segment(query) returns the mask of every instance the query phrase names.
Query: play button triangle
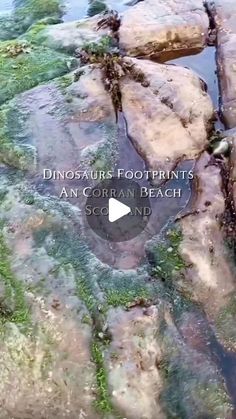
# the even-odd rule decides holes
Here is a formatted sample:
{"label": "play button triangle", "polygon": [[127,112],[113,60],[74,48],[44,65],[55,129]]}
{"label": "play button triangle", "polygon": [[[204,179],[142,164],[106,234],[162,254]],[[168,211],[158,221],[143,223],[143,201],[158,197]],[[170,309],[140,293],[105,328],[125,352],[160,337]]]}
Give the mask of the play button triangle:
{"label": "play button triangle", "polygon": [[109,217],[108,215],[109,222],[113,223],[131,212],[131,208],[116,199],[112,198],[110,198],[109,201],[109,207],[108,205],[109,213]]}

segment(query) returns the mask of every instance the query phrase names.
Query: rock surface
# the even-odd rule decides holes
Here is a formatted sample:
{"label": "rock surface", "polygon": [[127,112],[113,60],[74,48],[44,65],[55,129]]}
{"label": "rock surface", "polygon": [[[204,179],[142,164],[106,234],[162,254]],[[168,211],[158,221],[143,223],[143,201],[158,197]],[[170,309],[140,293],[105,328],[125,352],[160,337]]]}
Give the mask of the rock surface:
{"label": "rock surface", "polygon": [[218,33],[217,38],[217,49],[218,53],[217,56],[220,80],[222,100],[222,111],[227,128],[232,128],[236,126],[236,58],[236,3],[232,0],[216,0],[213,2],[207,2],[209,3],[208,7],[216,23]]}
{"label": "rock surface", "polygon": [[49,48],[42,46],[36,46],[24,41],[6,41],[0,43],[0,62],[1,70],[0,87],[1,91],[0,96],[0,105],[6,101],[12,98],[17,94],[29,89],[43,82],[67,73],[77,66],[77,60],[64,54],[49,49]]}
{"label": "rock surface", "polygon": [[105,38],[111,38],[111,31],[107,28],[102,28],[98,29],[98,23],[102,18],[95,16],[88,19],[52,25],[47,25],[39,23],[34,26],[21,37],[31,40],[36,43],[45,45],[51,48],[73,53],[77,48],[81,48],[90,43],[98,44]]}
{"label": "rock surface", "polygon": [[[208,341],[204,342],[204,333],[209,334],[200,316],[193,312],[179,318],[177,327],[170,313],[170,305],[161,305],[145,308],[136,307],[127,312],[120,309],[110,310],[108,314],[108,325],[113,338],[106,355],[106,359],[108,370],[108,378],[114,405],[118,407],[124,416],[130,419],[145,419],[166,418],[171,414],[177,417],[190,417],[196,419],[210,413],[215,417],[231,417],[232,406],[225,393],[224,385],[219,378],[217,367],[208,359]],[[195,332],[190,332],[192,327]]]}
{"label": "rock surface", "polygon": [[160,319],[159,320],[158,310],[155,306],[148,309],[149,315],[143,314],[142,308],[135,308],[128,312],[125,312],[121,309],[111,310],[108,314],[108,323],[113,339],[109,348],[109,354],[107,363],[109,374],[109,382],[114,405],[118,407],[122,414],[131,419],[142,419],[140,418],[153,419],[158,418],[163,419],[166,417],[161,408],[158,400],[162,390],[163,382],[157,367],[157,359],[160,359],[160,350],[155,337],[158,332]]}
{"label": "rock surface", "polygon": [[[217,331],[218,336],[223,340],[227,347],[236,348],[236,341],[234,333],[229,340],[224,339],[225,331],[219,319],[221,315],[231,304],[236,292],[235,281],[236,270],[234,265],[233,260],[225,245],[225,240],[224,233],[221,227],[221,223],[225,208],[225,201],[222,189],[220,173],[220,168],[211,165],[209,158],[206,153],[197,163],[196,174],[198,180],[197,185],[197,198],[192,207],[192,211],[198,213],[185,217],[180,221],[183,235],[183,240],[180,247],[180,252],[186,264],[186,280],[182,284],[183,288],[190,292],[194,300],[202,303],[206,312],[211,320],[213,319],[216,323]],[[228,330],[233,319],[228,312]]]}
{"label": "rock surface", "polygon": [[[101,72],[98,68],[88,67],[81,68],[78,81],[74,83],[75,75],[71,74],[58,79],[51,83],[36,88],[20,95],[2,107],[2,129],[0,135],[0,152],[3,162],[12,164],[16,167],[30,170],[35,174],[42,174],[43,169],[49,167],[55,170],[76,170],[83,160],[93,160],[94,167],[107,163],[102,158],[96,157],[96,147],[104,146],[103,142],[111,138],[112,132],[116,132],[115,115],[110,97],[105,90],[101,80]],[[20,109],[19,113],[14,115],[14,125],[21,129],[16,131],[8,122],[13,114],[16,107]],[[91,134],[88,138],[88,131]]]}
{"label": "rock surface", "polygon": [[207,144],[208,131],[211,127],[211,121],[213,117],[213,106],[198,77],[191,71],[180,67],[163,65],[144,60],[126,59],[134,64],[137,69],[143,73],[148,86],[140,85],[137,90],[137,83],[127,78],[121,81],[121,88],[123,112],[127,123],[128,134],[137,149],[152,169],[165,170],[173,169],[181,159],[192,159],[198,156]]}
{"label": "rock surface", "polygon": [[120,37],[120,47],[125,51],[127,55],[136,56],[151,55],[155,56],[164,55],[167,50],[189,50],[199,48],[201,49],[205,45],[207,36],[209,23],[208,18],[205,12],[202,0],[182,0],[178,1],[170,0],[146,0],[138,4],[124,12],[119,33]]}
{"label": "rock surface", "polygon": [[231,128],[233,129],[228,130],[223,133],[225,135],[229,142],[231,147],[230,160],[229,164],[230,166],[230,179],[232,183],[233,192],[234,204],[235,209],[236,207],[236,128]]}
{"label": "rock surface", "polygon": [[[62,418],[74,419],[117,418],[137,419],[176,418],[216,418],[233,419],[231,397],[235,403],[235,341],[235,265],[226,244],[222,223],[225,207],[220,169],[225,161],[213,161],[206,152],[197,160],[196,167],[197,187],[189,214],[180,214],[173,225],[173,217],[179,210],[178,204],[164,203],[150,227],[159,234],[154,237],[148,231],[130,243],[114,245],[102,242],[84,224],[81,209],[84,200],[57,199],[63,186],[78,187],[78,182],[42,180],[42,169],[74,170],[79,169],[111,170],[117,163],[144,169],[144,161],[134,149],[120,120],[126,119],[129,137],[149,167],[166,170],[174,168],[179,161],[198,157],[206,147],[213,114],[213,106],[201,80],[189,70],[130,58],[121,59],[103,49],[111,35],[108,29],[97,30],[97,18],[80,22],[52,26],[53,21],[43,20],[49,4],[48,15],[58,17],[59,1],[17,0],[18,5],[27,7],[29,17],[20,33],[36,22],[20,40],[0,45],[4,67],[3,97],[0,112],[0,304],[1,356],[0,390],[1,419]],[[124,14],[120,34],[121,46],[126,32],[126,49],[132,54],[159,52],[163,48],[171,49],[202,48],[206,38],[208,18],[200,1],[160,2],[148,0],[138,4]],[[70,74],[73,50],[83,47],[84,43],[100,49],[93,56],[95,64],[82,67]],[[115,112],[113,90],[119,86],[123,113]],[[165,242],[161,242],[159,229],[169,222]],[[147,252],[145,264],[140,265],[140,246],[143,253],[145,244]],[[108,59],[108,81],[104,76],[104,58]],[[138,17],[127,27],[132,15]],[[30,7],[36,3],[38,14]],[[234,152],[230,160],[234,166]]]}

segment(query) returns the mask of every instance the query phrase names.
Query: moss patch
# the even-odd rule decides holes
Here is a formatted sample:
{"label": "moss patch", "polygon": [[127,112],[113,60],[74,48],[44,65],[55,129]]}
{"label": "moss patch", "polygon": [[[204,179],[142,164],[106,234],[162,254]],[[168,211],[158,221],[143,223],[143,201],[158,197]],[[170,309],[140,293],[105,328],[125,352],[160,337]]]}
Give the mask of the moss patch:
{"label": "moss patch", "polygon": [[66,94],[66,88],[70,86],[74,81],[74,74],[70,74],[63,76],[59,78],[55,81],[56,85],[60,88],[63,94]]}
{"label": "moss patch", "polygon": [[113,411],[113,408],[111,403],[110,398],[108,387],[108,382],[107,373],[104,364],[104,356],[102,344],[98,343],[99,342],[94,341],[92,345],[92,359],[96,366],[96,370],[97,392],[97,399],[95,404],[98,410],[104,413],[109,413]]}
{"label": "moss patch", "polygon": [[[0,307],[1,311],[0,316],[0,322],[3,323],[6,321],[10,321],[21,325],[25,325],[29,323],[30,316],[29,315],[29,310],[26,303],[24,296],[24,290],[23,286],[20,281],[18,281],[12,271],[9,258],[10,256],[10,252],[5,243],[2,232],[0,232],[0,279],[3,283],[5,287],[5,295],[6,303]],[[7,300],[12,301],[12,307],[14,308],[8,310],[7,304]]]}
{"label": "moss patch", "polygon": [[32,44],[36,43],[37,44],[42,44],[45,40],[46,39],[45,30],[47,28],[48,24],[46,20],[42,20],[44,21],[40,21],[32,25],[28,30],[22,37],[22,39],[26,40],[32,43]]}
{"label": "moss patch", "polygon": [[102,128],[103,134],[102,136],[103,142],[96,147],[89,149],[83,159],[85,167],[88,167],[93,170],[98,172],[101,171],[108,172],[113,170],[115,166],[117,160],[118,154],[118,143],[117,134],[118,136],[117,126],[113,124],[103,124],[103,126],[97,128]]}
{"label": "moss patch", "polygon": [[139,304],[139,303],[142,299],[143,303],[144,301],[149,299],[150,298],[150,294],[147,289],[137,288],[138,289],[128,290],[108,290],[106,296],[106,301],[108,305],[115,307],[124,306],[124,307],[128,307],[131,305]]}
{"label": "moss patch", "polygon": [[103,58],[105,54],[109,53],[107,52],[112,52],[114,47],[114,41],[112,37],[108,35],[104,35],[98,42],[86,42],[82,45],[81,49],[82,53],[84,52],[89,55],[89,61],[91,62],[95,62],[99,61],[99,59]]}
{"label": "moss patch", "polygon": [[63,15],[62,0],[16,0],[17,9],[16,7],[16,13],[18,17],[24,17],[28,22],[30,21],[32,22],[49,16],[53,16],[58,17]]}
{"label": "moss patch", "polygon": [[0,161],[7,164],[19,169],[24,170],[28,169],[34,161],[35,156],[35,152],[34,148],[27,144],[27,136],[24,129],[24,125],[26,116],[21,108],[20,110],[17,102],[14,100],[4,105],[0,109]]}
{"label": "moss patch", "polygon": [[76,282],[77,286],[77,291],[80,298],[85,304],[90,313],[91,313],[94,311],[97,304],[95,299],[93,295],[93,291],[88,281],[86,281],[85,276],[82,274],[80,274],[78,278],[77,276]]}
{"label": "moss patch", "polygon": [[154,259],[155,267],[153,271],[155,276],[160,277],[164,280],[171,280],[175,276],[181,272],[186,266],[179,252],[179,247],[182,241],[182,232],[178,229],[170,229],[166,234],[165,240],[155,245],[153,250],[152,255]]}
{"label": "moss patch", "polygon": [[9,15],[5,16],[0,16],[0,41],[3,40],[11,39],[16,38],[21,32],[22,34],[22,27],[21,23],[16,20],[13,15]]}
{"label": "moss patch", "polygon": [[25,41],[18,41],[8,41],[0,43],[0,71],[1,75],[0,84],[0,104],[12,98],[17,94],[30,89],[41,83],[60,76],[70,71],[76,66],[77,62],[76,60],[65,55],[44,47],[35,46]]}
{"label": "moss patch", "polygon": [[89,17],[91,17],[95,15],[103,12],[107,10],[109,10],[104,2],[105,1],[99,0],[93,0],[90,5],[87,13]]}
{"label": "moss patch", "polygon": [[236,346],[236,330],[235,326],[236,322],[236,295],[233,295],[230,300],[228,304],[222,309],[221,310],[218,316],[216,323],[217,333],[219,337],[227,347],[232,349],[235,350]]}

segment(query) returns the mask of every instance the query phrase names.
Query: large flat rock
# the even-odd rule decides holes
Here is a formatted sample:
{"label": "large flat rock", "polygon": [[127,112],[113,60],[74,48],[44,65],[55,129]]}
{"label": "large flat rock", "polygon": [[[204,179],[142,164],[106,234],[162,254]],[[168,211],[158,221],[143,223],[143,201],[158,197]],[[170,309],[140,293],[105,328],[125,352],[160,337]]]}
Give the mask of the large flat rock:
{"label": "large flat rock", "polygon": [[232,0],[216,0],[213,2],[209,2],[209,8],[215,20],[218,31],[218,35],[217,48],[218,54],[217,56],[220,80],[222,101],[222,111],[227,128],[232,128],[236,126],[236,22],[236,3]]}
{"label": "large flat rock", "polygon": [[213,107],[210,98],[203,89],[201,81],[194,73],[187,69],[175,66],[157,64],[146,60],[126,59],[134,64],[137,70],[143,73],[150,86],[146,87],[126,77],[121,82],[122,104],[124,113],[127,123],[128,133],[135,146],[148,164],[152,169],[161,170],[173,169],[178,161],[182,159],[193,159],[203,150],[207,143],[208,131],[211,126],[211,121],[213,114]]}
{"label": "large flat rock", "polygon": [[124,49],[128,55],[136,56],[145,55],[155,55],[166,50],[170,50],[202,48],[205,44],[209,25],[208,17],[205,11],[202,0],[182,0],[178,1],[170,0],[148,0],[141,2],[124,12],[122,19],[120,30],[120,43],[121,49]]}

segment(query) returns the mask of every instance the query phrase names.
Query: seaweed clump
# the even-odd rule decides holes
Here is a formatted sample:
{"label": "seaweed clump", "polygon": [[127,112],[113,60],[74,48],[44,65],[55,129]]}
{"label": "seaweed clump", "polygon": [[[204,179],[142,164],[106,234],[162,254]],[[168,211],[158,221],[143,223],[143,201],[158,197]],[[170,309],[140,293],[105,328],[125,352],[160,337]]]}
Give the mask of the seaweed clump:
{"label": "seaweed clump", "polygon": [[103,76],[102,77],[105,89],[110,93],[116,114],[122,110],[122,104],[120,87],[119,82],[122,77],[127,76],[139,83],[144,87],[148,87],[149,83],[145,75],[141,70],[137,68],[133,62],[121,56],[119,50],[113,45],[111,37],[104,37],[100,43],[93,43],[85,44],[81,50],[77,51],[77,55],[80,59],[82,64],[96,64],[101,68]]}

